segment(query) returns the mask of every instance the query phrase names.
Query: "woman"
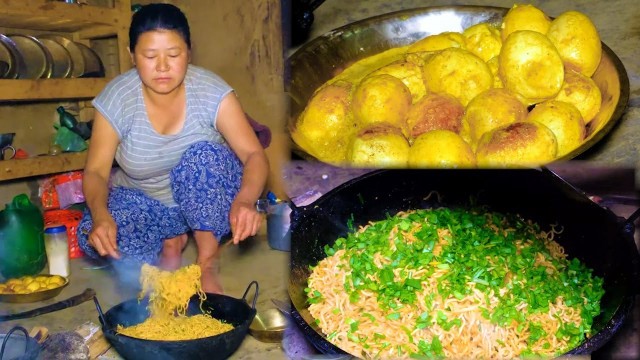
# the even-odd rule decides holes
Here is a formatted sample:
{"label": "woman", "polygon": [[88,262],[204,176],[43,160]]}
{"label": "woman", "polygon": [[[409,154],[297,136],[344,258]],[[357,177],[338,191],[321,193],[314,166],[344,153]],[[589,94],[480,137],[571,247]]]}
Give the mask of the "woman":
{"label": "woman", "polygon": [[[116,267],[129,263],[149,262],[170,270],[180,268],[182,251],[187,241],[187,233],[191,231],[197,245],[197,264],[202,268],[202,284],[205,292],[223,293],[219,277],[219,244],[222,237],[231,232],[231,240],[236,244],[257,232],[263,217],[257,212],[255,204],[263,190],[268,172],[268,160],[232,89],[216,74],[190,64],[191,48],[189,24],[185,16],[176,6],[168,4],[151,4],[143,6],[133,15],[129,32],[131,58],[135,68],[115,78],[93,101],[96,112],[83,180],[83,187],[88,209],[79,226],[78,237],[80,246],[89,256],[114,258]],[[114,158],[120,167],[110,176]]]}

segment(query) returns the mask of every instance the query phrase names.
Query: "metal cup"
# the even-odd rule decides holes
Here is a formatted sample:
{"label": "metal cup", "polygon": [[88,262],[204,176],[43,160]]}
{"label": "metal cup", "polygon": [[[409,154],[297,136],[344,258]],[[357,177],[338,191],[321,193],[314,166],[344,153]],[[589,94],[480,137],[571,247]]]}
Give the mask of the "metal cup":
{"label": "metal cup", "polygon": [[287,202],[282,202],[275,205],[270,205],[267,214],[267,236],[269,245],[273,249],[283,251],[290,251],[291,236],[290,229],[290,218],[291,208]]}
{"label": "metal cup", "polygon": [[[0,151],[0,160],[8,160],[14,158],[16,154],[16,151],[14,147],[10,145],[9,145],[5,147]],[[9,156],[8,157],[5,153],[8,151],[12,151],[11,155]]]}
{"label": "metal cup", "polygon": [[[16,151],[12,144],[15,133],[2,133],[4,134],[0,134],[0,160],[11,159],[16,155]],[[12,152],[11,156],[6,155],[5,153],[9,151],[13,151]]]}

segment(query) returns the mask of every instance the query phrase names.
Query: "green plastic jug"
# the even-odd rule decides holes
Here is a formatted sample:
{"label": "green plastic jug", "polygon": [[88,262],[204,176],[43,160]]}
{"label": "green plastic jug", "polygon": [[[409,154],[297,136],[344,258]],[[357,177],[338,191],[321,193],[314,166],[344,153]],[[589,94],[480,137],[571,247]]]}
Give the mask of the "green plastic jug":
{"label": "green plastic jug", "polygon": [[44,267],[46,263],[46,253],[44,243],[44,222],[42,213],[30,200],[26,194],[19,194],[13,198],[12,202],[6,205],[5,209],[0,212],[0,275],[6,279],[28,275],[38,274]]}

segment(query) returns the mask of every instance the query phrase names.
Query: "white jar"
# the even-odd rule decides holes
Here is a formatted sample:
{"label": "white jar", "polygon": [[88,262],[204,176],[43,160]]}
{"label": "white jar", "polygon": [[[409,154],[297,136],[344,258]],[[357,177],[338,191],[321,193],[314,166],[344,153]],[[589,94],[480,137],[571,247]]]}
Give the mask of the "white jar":
{"label": "white jar", "polygon": [[65,225],[55,225],[46,228],[44,232],[44,238],[49,270],[49,274],[54,275],[58,275],[68,277],[70,273],[69,255],[67,231]]}

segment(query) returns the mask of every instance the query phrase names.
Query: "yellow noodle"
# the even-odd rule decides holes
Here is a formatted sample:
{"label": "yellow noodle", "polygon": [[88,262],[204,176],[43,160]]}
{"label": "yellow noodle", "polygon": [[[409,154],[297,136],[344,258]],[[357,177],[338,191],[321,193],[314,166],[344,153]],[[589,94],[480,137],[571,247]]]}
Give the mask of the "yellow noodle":
{"label": "yellow noodle", "polygon": [[197,294],[200,299],[200,306],[207,297],[201,287],[201,271],[199,266],[194,264],[177,270],[172,273],[147,264],[143,264],[140,279],[142,289],[138,299],[142,299],[148,293],[149,301],[148,308],[151,315],[144,322],[130,327],[117,326],[117,332],[124,335],[147,340],[155,340],[176,341],[203,338],[217,335],[232,330],[234,326],[216,319],[206,313],[190,316],[185,315],[192,296]]}
{"label": "yellow noodle", "polygon": [[[411,306],[403,306],[392,311],[399,313],[401,321],[386,320],[391,311],[381,308],[375,293],[363,289],[356,301],[350,301],[349,296],[344,290],[345,278],[350,275],[349,260],[342,249],[319,262],[309,277],[308,283],[309,289],[319,291],[322,295],[321,301],[310,304],[309,311],[313,317],[319,321],[318,325],[332,343],[356,357],[387,359],[409,359],[410,354],[419,350],[412,338],[429,340],[436,337],[440,340],[445,357],[449,359],[501,359],[518,357],[526,348],[544,356],[553,356],[558,349],[566,348],[568,342],[554,335],[561,325],[569,323],[579,326],[582,320],[579,311],[566,305],[561,297],[551,304],[547,312],[535,312],[528,316],[534,322],[539,324],[546,333],[532,346],[526,343],[530,333],[528,328],[519,329],[515,320],[505,326],[499,326],[482,316],[481,307],[491,310],[498,306],[499,297],[508,293],[507,287],[499,288],[499,295],[488,289],[486,293],[477,289],[474,282],[466,283],[472,293],[460,299],[451,296],[443,300],[439,295],[433,298],[432,313],[442,312],[450,319],[460,319],[462,326],[455,326],[447,331],[439,326],[429,326],[419,330],[413,326],[421,313],[431,311],[424,300],[431,294],[438,294],[438,279],[446,274],[448,270],[436,268],[432,275],[422,282],[422,289],[417,292],[417,303]],[[559,233],[554,227],[551,232],[539,234],[551,255],[556,258],[567,258],[561,246],[552,240],[554,235]],[[401,231],[405,242],[417,241],[413,235],[422,225],[414,224],[411,228],[403,232],[396,228],[390,232],[389,247],[393,249]],[[437,229],[439,240],[431,251],[439,255],[451,236],[449,229]],[[537,264],[546,267],[547,274],[559,271],[544,254],[538,253],[535,259]],[[354,341],[349,338],[351,322],[358,321],[358,336],[366,337],[366,341]],[[410,271],[416,275],[423,275],[428,269],[410,269],[394,268],[394,274],[398,280],[402,271]],[[373,258],[376,266],[389,265],[389,260],[377,254]],[[490,227],[498,234],[506,234],[512,231],[494,224]],[[515,308],[520,312],[526,312],[528,305],[524,302]],[[516,244],[518,252],[528,243],[519,239]],[[372,223],[359,228],[358,232],[364,232]],[[514,274],[508,274],[505,283],[510,281]],[[396,216],[407,216],[411,212],[402,212]],[[496,267],[505,265],[492,263]],[[431,325],[437,324],[434,318]]]}

